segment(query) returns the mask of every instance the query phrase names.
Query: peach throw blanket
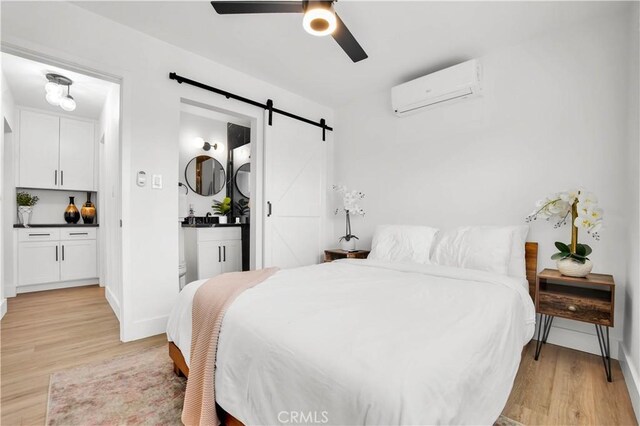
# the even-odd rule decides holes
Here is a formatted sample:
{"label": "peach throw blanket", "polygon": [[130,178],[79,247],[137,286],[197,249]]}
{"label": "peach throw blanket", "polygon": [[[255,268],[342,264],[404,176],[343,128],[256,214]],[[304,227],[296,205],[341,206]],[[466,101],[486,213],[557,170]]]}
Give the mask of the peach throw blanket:
{"label": "peach throw blanket", "polygon": [[219,422],[216,412],[215,397],[215,367],[218,338],[224,316],[227,309],[242,292],[264,281],[276,272],[278,268],[268,268],[254,271],[228,273],[212,278],[200,287],[196,293],[193,301],[192,320],[192,336],[190,366],[182,416],[182,420],[185,425],[205,425],[218,426]]}

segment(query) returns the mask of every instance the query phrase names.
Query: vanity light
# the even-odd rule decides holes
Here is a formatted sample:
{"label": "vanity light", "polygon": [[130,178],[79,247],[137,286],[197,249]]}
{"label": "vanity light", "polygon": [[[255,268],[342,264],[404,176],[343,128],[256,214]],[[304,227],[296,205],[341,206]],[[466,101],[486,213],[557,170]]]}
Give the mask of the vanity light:
{"label": "vanity light", "polygon": [[218,150],[219,147],[221,151],[222,150],[224,149],[224,144],[220,143],[212,143],[204,141],[204,139],[200,137],[196,137],[198,138],[195,138],[195,145],[202,148],[205,151],[210,151],[213,146],[213,150]]}
{"label": "vanity light", "polygon": [[[46,77],[48,81],[45,86],[46,96],[46,100],[50,105],[59,106],[66,111],[75,111],[76,105],[74,98],[69,94],[71,85],[74,84],[72,80],[62,75],[51,73],[47,73]],[[63,96],[65,86],[67,89],[67,95]]]}

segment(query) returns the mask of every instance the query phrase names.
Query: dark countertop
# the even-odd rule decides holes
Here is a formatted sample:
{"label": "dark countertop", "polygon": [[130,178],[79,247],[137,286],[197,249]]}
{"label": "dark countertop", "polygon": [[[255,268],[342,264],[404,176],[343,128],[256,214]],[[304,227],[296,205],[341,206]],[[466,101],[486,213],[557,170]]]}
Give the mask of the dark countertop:
{"label": "dark countertop", "polygon": [[247,224],[235,224],[237,223],[221,224],[218,223],[214,224],[208,224],[200,223],[193,225],[183,223],[180,225],[184,228],[201,228],[222,227],[235,227],[249,225]]}
{"label": "dark countertop", "polygon": [[[56,224],[29,224],[28,228],[52,228],[65,227],[73,228],[77,227],[81,228],[82,227],[98,227],[100,224],[77,224],[59,223]],[[23,224],[14,224],[12,228],[27,228]]]}

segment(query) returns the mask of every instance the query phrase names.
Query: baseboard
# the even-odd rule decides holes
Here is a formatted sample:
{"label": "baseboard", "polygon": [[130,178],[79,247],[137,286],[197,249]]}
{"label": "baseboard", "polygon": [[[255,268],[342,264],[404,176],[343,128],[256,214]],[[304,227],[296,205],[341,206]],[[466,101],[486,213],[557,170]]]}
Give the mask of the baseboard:
{"label": "baseboard", "polygon": [[[550,331],[547,342],[556,345],[594,354],[600,356],[600,350],[597,337],[595,333],[593,334],[566,328],[553,326]],[[611,336],[610,337],[610,356],[614,359],[618,359],[618,351],[619,341]]]}
{"label": "baseboard", "polygon": [[629,362],[630,357],[628,355],[622,343],[619,343],[619,361],[632,404],[638,422],[640,423],[640,377],[636,368],[633,364]]}
{"label": "baseboard", "polygon": [[7,311],[7,299],[5,298],[3,298],[0,303],[0,319],[2,319],[6,313]]}
{"label": "baseboard", "polygon": [[97,278],[92,279],[67,281],[48,283],[18,286],[16,289],[17,294],[33,292],[51,290],[67,288],[84,286],[93,285],[97,285]]}
{"label": "baseboard", "polygon": [[128,326],[128,329],[122,339],[124,342],[131,341],[166,333],[166,328],[168,319],[168,315],[158,317],[137,321]]}
{"label": "baseboard", "polygon": [[113,311],[119,322],[120,322],[120,304],[118,300],[113,293],[109,287],[105,287],[105,297]]}

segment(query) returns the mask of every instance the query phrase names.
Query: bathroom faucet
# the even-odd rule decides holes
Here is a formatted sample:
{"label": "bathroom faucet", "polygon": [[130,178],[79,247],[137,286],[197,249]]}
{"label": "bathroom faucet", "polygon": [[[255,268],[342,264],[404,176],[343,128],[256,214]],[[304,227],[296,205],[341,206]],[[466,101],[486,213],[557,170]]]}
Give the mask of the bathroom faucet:
{"label": "bathroom faucet", "polygon": [[210,219],[212,215],[211,214],[210,212],[207,212],[205,216],[205,223],[210,223]]}

